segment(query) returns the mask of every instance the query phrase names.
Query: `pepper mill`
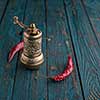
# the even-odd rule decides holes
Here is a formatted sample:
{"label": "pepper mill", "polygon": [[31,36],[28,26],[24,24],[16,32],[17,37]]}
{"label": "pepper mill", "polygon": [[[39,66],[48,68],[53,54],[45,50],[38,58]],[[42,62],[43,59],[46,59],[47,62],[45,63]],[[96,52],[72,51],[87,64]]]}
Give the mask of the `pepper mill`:
{"label": "pepper mill", "polygon": [[24,34],[24,38],[23,36],[24,40],[24,48],[20,58],[20,61],[28,67],[28,68],[33,69],[38,69],[40,64],[42,64],[44,60],[42,50],[41,52],[42,38],[42,32],[38,29],[36,28],[35,24],[31,23],[29,27],[25,25],[21,22],[19,21],[17,16],[14,16],[14,24],[18,24],[20,27],[25,29]]}

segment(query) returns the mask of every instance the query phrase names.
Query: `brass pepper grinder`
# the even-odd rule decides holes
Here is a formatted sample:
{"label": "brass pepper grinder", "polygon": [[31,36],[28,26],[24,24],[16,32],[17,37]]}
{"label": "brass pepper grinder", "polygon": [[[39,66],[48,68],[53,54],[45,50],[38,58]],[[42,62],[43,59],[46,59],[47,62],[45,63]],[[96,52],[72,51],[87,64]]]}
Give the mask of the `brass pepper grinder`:
{"label": "brass pepper grinder", "polygon": [[39,65],[43,63],[44,59],[43,58],[43,54],[41,50],[42,40],[42,32],[38,29],[36,28],[35,24],[31,23],[29,27],[25,25],[21,22],[19,21],[17,16],[14,16],[14,24],[17,24],[21,27],[25,29],[24,34],[24,48],[20,58],[20,60],[23,64],[27,65],[28,68],[32,69],[36,69],[40,66]]}

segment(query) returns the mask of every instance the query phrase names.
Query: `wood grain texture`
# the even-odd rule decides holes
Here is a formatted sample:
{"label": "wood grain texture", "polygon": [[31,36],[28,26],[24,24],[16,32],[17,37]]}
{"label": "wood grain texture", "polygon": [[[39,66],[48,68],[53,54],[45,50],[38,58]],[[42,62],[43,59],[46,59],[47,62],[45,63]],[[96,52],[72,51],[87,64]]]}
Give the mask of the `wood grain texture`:
{"label": "wood grain texture", "polygon": [[36,25],[43,33],[43,43],[42,48],[43,46],[43,52],[45,61],[40,67],[39,71],[34,71],[26,69],[23,64],[20,63],[19,58],[18,59],[17,70],[15,82],[14,89],[13,99],[16,100],[46,100],[47,96],[47,83],[46,78],[45,78],[41,76],[46,76],[46,41],[45,24],[45,14],[44,1],[42,0],[43,1],[37,0],[28,0],[26,7],[25,15],[25,19],[24,23],[28,25],[32,23],[32,22],[36,24]]}
{"label": "wood grain texture", "polygon": [[[84,93],[83,94],[85,99],[88,100],[98,100],[100,99],[99,95],[100,91],[100,77],[99,79],[100,73],[100,69],[99,71],[100,65],[100,47],[98,38],[95,33],[92,26],[87,13],[85,9],[84,8],[83,1],[77,0],[76,1],[76,2],[73,0],[69,1],[69,5],[67,0],[66,1],[66,7],[68,15],[69,25],[70,25],[71,33],[72,38],[75,52],[76,52],[76,56],[79,69],[79,72],[81,77],[82,87],[83,87],[82,89]],[[91,1],[92,3],[92,0]],[[98,24],[99,26],[99,23]]]}
{"label": "wood grain texture", "polygon": [[[82,0],[81,3],[84,9],[86,14],[87,14],[90,25],[95,37],[96,41],[97,42],[92,42],[91,46],[92,44],[93,46],[93,53],[95,57],[95,59],[98,64],[98,66],[95,68],[99,70],[100,64],[99,64],[100,56],[100,52],[99,54],[100,50],[100,40],[99,42],[100,38],[100,1],[98,0],[93,1],[91,0],[86,0],[85,2]],[[99,86],[100,86],[100,81],[99,83],[100,79],[96,79],[99,81],[97,83],[93,83],[91,82],[93,85],[89,94],[88,98],[92,98],[96,100],[99,100],[100,98],[100,88],[96,87]],[[96,71],[95,72],[96,76],[97,75],[96,77],[99,77],[100,75],[100,74],[98,76],[98,74],[98,72],[99,74],[100,72]],[[98,43],[98,46],[95,45]]]}
{"label": "wood grain texture", "polygon": [[[68,21],[67,23],[64,7],[64,4],[62,0],[48,0],[46,1],[47,23],[47,39],[48,37],[47,44],[47,57],[48,69],[47,74],[50,76],[52,76],[62,72],[66,66],[67,60],[68,53],[73,54],[72,49],[68,48],[71,46],[71,40],[69,43],[70,38],[68,25]],[[63,81],[58,83],[54,82],[48,80],[48,100],[83,100],[82,94],[80,86],[79,78],[77,72],[76,65],[75,65],[75,69],[70,76]],[[56,70],[51,70],[54,68]],[[74,60],[74,55],[73,58]],[[75,64],[75,62],[73,63]]]}
{"label": "wood grain texture", "polygon": [[[1,35],[0,44],[0,100],[11,100],[12,96],[13,89],[14,79],[16,72],[15,74],[16,70],[16,60],[17,62],[16,56],[14,59],[12,63],[10,64],[7,63],[7,61],[8,53],[12,46],[18,42],[19,38],[16,34],[15,27],[13,27],[14,25],[13,26],[13,21],[12,19],[14,15],[20,15],[20,19],[24,18],[23,17],[24,9],[24,3],[25,5],[24,1],[16,0],[10,0],[8,3],[7,10],[5,9],[6,10],[4,15],[2,19],[2,21],[0,25],[0,37]],[[3,10],[0,11],[0,12],[1,13]],[[2,0],[0,3],[3,2]],[[6,6],[4,5],[3,5],[1,6]]]}
{"label": "wood grain texture", "polygon": [[100,1],[98,0],[93,0],[95,1],[91,0],[86,0],[81,2],[84,2],[82,3],[85,8],[86,11],[90,20],[95,32],[97,35],[97,37],[100,37],[99,35],[100,31]]}
{"label": "wood grain texture", "polygon": [[[1,0],[0,3],[0,100],[100,100],[100,44],[100,40],[99,42],[100,36],[100,0]],[[12,46],[13,46],[24,37],[17,34],[15,34],[20,32],[22,34],[23,30],[13,25],[12,17],[15,15],[19,16],[19,19],[23,21],[24,23],[28,25],[32,23],[36,23],[36,25],[43,33],[43,45],[42,45],[45,62],[41,65],[39,71],[34,71],[26,69],[23,64],[21,64],[19,60],[20,54],[15,56],[13,60],[10,64],[7,63],[7,59],[8,53]],[[52,76],[62,72],[66,66],[68,53],[73,56],[74,64],[75,68],[71,75],[63,81],[57,83],[46,79],[46,76]]]}

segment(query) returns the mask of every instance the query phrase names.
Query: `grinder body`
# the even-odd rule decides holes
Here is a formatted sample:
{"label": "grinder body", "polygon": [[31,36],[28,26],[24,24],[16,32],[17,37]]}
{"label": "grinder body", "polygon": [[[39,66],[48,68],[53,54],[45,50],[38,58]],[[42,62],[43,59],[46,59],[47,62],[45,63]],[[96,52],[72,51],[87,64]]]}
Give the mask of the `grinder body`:
{"label": "grinder body", "polygon": [[37,34],[32,34],[27,31],[25,31],[24,34],[24,47],[23,51],[21,55],[21,59],[20,57],[21,62],[25,64],[31,66],[28,68],[33,68],[37,67],[41,64],[43,63],[44,59],[43,58],[43,54],[41,50],[42,40],[42,32],[40,31],[39,30]]}

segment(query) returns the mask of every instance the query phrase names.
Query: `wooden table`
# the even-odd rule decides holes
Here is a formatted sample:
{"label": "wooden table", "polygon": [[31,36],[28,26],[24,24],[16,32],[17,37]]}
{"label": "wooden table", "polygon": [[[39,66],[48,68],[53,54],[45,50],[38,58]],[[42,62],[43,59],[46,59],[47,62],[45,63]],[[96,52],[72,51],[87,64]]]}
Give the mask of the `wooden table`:
{"label": "wooden table", "polygon": [[[100,0],[1,0],[0,3],[0,100],[100,100]],[[13,19],[12,19],[15,15],[26,24],[28,25],[33,22],[34,22],[43,33],[43,50],[45,62],[43,63],[38,71],[34,71],[26,69],[20,62],[19,58],[20,54],[16,54],[12,62],[8,65],[7,60],[8,54],[11,48],[17,43],[22,40],[22,36],[23,30],[13,24]],[[68,54],[72,54],[75,68],[71,75],[63,81],[59,82],[52,82],[44,77],[49,76],[55,75],[62,72],[66,66],[67,58]]]}

